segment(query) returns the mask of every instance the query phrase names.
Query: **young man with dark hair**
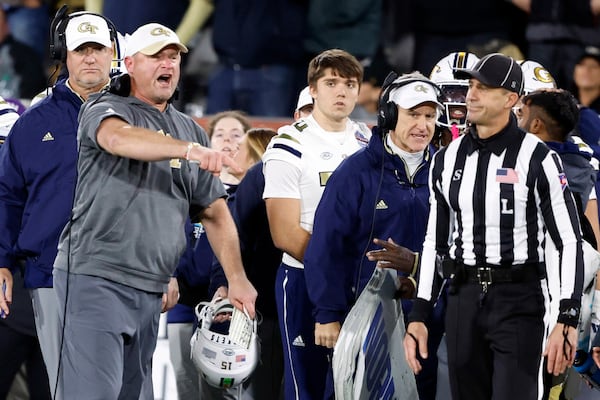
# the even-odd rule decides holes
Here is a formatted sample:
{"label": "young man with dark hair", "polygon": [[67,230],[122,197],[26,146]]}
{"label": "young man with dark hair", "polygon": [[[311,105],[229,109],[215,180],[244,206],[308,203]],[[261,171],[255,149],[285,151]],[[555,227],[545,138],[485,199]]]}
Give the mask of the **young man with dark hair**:
{"label": "young man with dark hair", "polygon": [[304,273],[304,253],[311,235],[315,211],[329,177],[343,159],[367,144],[371,131],[363,124],[358,124],[348,118],[356,103],[363,73],[362,67],[355,57],[344,51],[335,49],[324,51],[311,60],[308,71],[308,82],[310,94],[315,101],[312,115],[279,129],[279,135],[273,139],[263,157],[264,164],[265,186],[264,194],[271,233],[275,246],[285,252],[276,279],[276,300],[284,350],[284,382],[286,399],[314,399],[323,397],[330,350],[315,343],[312,307],[307,291]]}

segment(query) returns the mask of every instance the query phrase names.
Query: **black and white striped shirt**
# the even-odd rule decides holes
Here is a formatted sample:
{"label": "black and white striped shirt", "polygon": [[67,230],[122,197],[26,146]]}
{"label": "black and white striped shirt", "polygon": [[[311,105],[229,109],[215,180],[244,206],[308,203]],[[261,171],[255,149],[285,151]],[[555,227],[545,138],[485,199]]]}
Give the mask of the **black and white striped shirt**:
{"label": "black and white striped shirt", "polygon": [[538,138],[519,129],[512,114],[510,122],[502,131],[488,139],[478,139],[473,126],[469,132],[435,154],[430,171],[430,213],[421,263],[421,272],[417,297],[431,301],[436,254],[447,254],[452,258],[467,265],[476,266],[492,265],[507,266],[544,261],[544,240],[546,229],[560,253],[559,271],[553,276],[560,276],[561,299],[580,300],[583,280],[583,261],[581,232],[576,206],[558,155],[547,147]]}

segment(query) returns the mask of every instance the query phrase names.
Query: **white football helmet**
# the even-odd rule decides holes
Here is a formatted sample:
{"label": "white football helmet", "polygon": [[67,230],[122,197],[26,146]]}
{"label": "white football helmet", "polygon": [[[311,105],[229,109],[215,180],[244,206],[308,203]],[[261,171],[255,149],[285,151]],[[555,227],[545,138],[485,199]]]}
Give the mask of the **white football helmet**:
{"label": "white football helmet", "polygon": [[523,74],[524,87],[523,88],[523,95],[527,95],[532,92],[539,89],[553,89],[557,88],[556,82],[548,70],[539,63],[532,60],[525,60],[520,62],[520,64]]}
{"label": "white football helmet", "polygon": [[0,97],[0,145],[3,144],[11,129],[14,124],[19,117],[18,113],[12,105],[7,102],[4,98]]}
{"label": "white football helmet", "polygon": [[191,347],[191,357],[196,368],[210,385],[217,388],[225,388],[236,387],[248,379],[254,370],[258,362],[260,353],[260,347],[257,335],[257,327],[256,318],[254,320],[248,348],[230,341],[229,332],[230,325],[229,316],[233,313],[234,307],[227,299],[218,298],[209,303],[201,303],[196,306],[196,313],[198,320],[198,326],[190,341]]}
{"label": "white football helmet", "polygon": [[473,54],[468,52],[453,52],[439,60],[432,70],[429,78],[441,88],[442,96],[443,109],[436,123],[439,126],[450,128],[454,127],[463,130],[466,126],[466,96],[468,89],[468,80],[454,78],[454,71],[459,68],[473,68],[475,64],[479,61],[479,58]]}
{"label": "white football helmet", "polygon": [[111,68],[109,73],[111,77],[121,74],[128,73],[124,63],[124,57],[126,49],[126,40],[124,36],[119,32],[117,32],[117,37],[113,44],[113,59],[111,64]]}

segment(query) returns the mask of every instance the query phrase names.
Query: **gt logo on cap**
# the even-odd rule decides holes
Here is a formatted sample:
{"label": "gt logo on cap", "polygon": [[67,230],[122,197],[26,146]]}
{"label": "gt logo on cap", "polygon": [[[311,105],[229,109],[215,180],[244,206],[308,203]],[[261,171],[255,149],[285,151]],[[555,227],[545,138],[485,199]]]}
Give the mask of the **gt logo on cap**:
{"label": "gt logo on cap", "polygon": [[414,90],[417,92],[428,93],[428,88],[424,85],[419,84],[414,87]]}
{"label": "gt logo on cap", "polygon": [[150,33],[151,35],[156,36],[164,35],[165,36],[170,36],[171,32],[161,27],[156,27],[158,28],[154,28]]}
{"label": "gt logo on cap", "polygon": [[88,22],[83,22],[78,26],[77,31],[81,33],[85,33],[88,32],[92,34],[96,34],[96,32],[99,28],[96,26]]}

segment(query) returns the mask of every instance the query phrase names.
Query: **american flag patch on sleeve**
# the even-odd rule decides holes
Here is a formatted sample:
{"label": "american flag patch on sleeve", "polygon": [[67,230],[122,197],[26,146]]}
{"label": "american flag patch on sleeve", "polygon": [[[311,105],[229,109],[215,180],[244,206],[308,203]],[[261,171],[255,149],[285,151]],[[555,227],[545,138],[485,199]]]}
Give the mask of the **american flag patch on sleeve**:
{"label": "american flag patch on sleeve", "polygon": [[519,180],[518,176],[516,172],[513,168],[498,168],[496,174],[496,182],[501,183],[514,184],[519,182]]}
{"label": "american flag patch on sleeve", "polygon": [[563,192],[568,185],[568,181],[566,176],[565,173],[561,173],[558,175],[559,181],[560,181]]}

